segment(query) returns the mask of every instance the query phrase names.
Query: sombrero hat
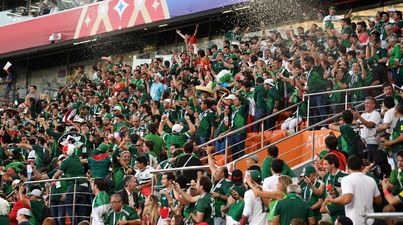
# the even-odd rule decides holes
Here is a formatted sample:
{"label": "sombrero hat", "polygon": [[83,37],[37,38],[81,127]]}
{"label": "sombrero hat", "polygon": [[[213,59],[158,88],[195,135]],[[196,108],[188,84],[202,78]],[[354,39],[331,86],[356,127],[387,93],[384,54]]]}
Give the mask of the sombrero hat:
{"label": "sombrero hat", "polygon": [[207,92],[213,95],[215,92],[212,87],[213,87],[213,84],[211,80],[206,86],[200,86],[202,85],[196,86],[196,90]]}

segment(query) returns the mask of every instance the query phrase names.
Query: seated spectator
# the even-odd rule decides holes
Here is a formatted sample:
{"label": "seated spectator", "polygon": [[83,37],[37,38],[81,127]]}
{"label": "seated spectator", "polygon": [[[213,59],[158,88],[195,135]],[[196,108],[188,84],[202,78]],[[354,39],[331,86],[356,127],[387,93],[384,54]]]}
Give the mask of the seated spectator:
{"label": "seated spectator", "polygon": [[127,205],[123,204],[122,200],[119,194],[115,194],[111,196],[111,208],[107,214],[105,221],[105,225],[116,225],[117,223],[132,224],[138,225],[142,224],[140,218],[132,208]]}

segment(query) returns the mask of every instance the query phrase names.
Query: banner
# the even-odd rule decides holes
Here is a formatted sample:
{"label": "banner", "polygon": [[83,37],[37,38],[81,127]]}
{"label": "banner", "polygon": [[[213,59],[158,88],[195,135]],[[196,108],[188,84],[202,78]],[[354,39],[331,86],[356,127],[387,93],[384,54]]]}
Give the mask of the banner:
{"label": "banner", "polygon": [[0,27],[0,55],[21,50],[38,47],[50,44],[49,37],[60,32],[61,38],[58,42],[73,40],[77,40],[100,34],[122,30],[145,24],[150,24],[155,22],[205,11],[247,1],[249,0],[206,0],[202,1],[192,0],[109,0],[87,5],[53,14],[34,18],[34,19]]}

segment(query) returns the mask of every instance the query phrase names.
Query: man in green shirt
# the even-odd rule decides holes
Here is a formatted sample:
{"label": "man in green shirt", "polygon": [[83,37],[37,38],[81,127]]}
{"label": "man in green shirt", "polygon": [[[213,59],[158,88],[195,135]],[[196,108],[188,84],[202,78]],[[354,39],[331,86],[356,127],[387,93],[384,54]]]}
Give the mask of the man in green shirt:
{"label": "man in green shirt", "polygon": [[[226,98],[228,100],[233,100],[233,104],[234,102],[231,118],[232,123],[231,126],[231,130],[233,131],[243,127],[246,125],[246,121],[248,110],[248,105],[246,101],[239,96],[231,96],[234,98],[230,99]],[[242,129],[231,136],[231,138],[230,143],[232,147],[231,150],[232,154],[232,158],[233,160],[238,158],[244,154],[245,143],[246,135],[246,129]]]}
{"label": "man in green shirt", "polygon": [[287,196],[285,199],[278,201],[276,206],[273,220],[273,224],[289,225],[292,219],[297,218],[301,219],[307,224],[312,225],[316,223],[313,211],[312,211],[307,202],[306,202],[297,194],[301,192],[301,188],[295,184],[290,184],[287,188]]}
{"label": "man in green shirt", "polygon": [[198,200],[196,203],[195,207],[195,211],[191,214],[191,218],[197,223],[205,222],[209,225],[213,225],[214,224],[213,215],[214,215],[213,204],[214,201],[211,194],[210,193],[212,186],[211,180],[206,176],[202,176],[198,181],[196,186],[200,195]]}
{"label": "man in green shirt", "polygon": [[389,178],[390,184],[389,189],[394,191],[392,191],[393,194],[397,194],[401,192],[403,189],[403,150],[402,150],[397,153],[397,168],[394,169],[391,173]]}
{"label": "man in green shirt", "polygon": [[197,129],[197,133],[200,139],[201,144],[205,143],[211,139],[213,139],[214,131],[216,127],[215,122],[215,115],[213,111],[211,109],[211,104],[210,100],[203,100],[200,105],[201,111],[199,115],[199,120],[196,120]]}
{"label": "man in green shirt", "polygon": [[309,206],[313,212],[316,220],[320,221],[322,217],[320,210],[322,204],[324,200],[323,197],[323,193],[325,189],[325,186],[323,182],[319,179],[318,179],[316,171],[314,167],[310,165],[309,165],[304,168],[302,175],[301,173],[301,175],[303,183],[301,185],[302,192],[301,195],[302,199],[307,202]]}
{"label": "man in green shirt", "polygon": [[[310,56],[305,56],[304,61],[305,71],[309,73],[307,74],[308,80],[308,89],[309,93],[315,93],[325,91],[329,83],[326,79],[324,79],[322,72],[318,70],[318,69],[314,67],[314,58]],[[324,99],[324,95],[314,95],[316,96],[311,96],[310,100],[312,109],[316,107],[316,110],[312,113],[310,114],[313,116],[317,115],[318,117],[310,121],[313,123],[308,125],[311,125],[315,123],[324,120],[327,113],[325,108],[321,106],[325,105]]]}
{"label": "man in green shirt", "polygon": [[[272,161],[278,157],[278,150],[277,146],[271,146],[267,148],[268,153],[268,157],[263,161],[262,169],[261,174],[262,172],[262,180],[273,175],[271,168]],[[286,175],[292,178],[292,179],[297,178],[297,177],[293,171],[291,169],[287,163],[283,161],[284,163],[284,165],[281,173],[282,175]]]}
{"label": "man in green shirt", "polygon": [[[91,210],[91,204],[88,185],[85,180],[81,180],[71,181],[67,182],[67,189],[66,193],[66,198],[65,202],[67,206],[67,211],[71,219],[74,220],[73,225],[78,224],[80,221],[89,219]],[[74,177],[85,177],[83,166],[78,156],[74,155],[77,150],[74,145],[70,144],[67,147],[67,153],[68,157],[62,162],[57,172],[53,175],[52,179],[58,179],[63,173],[65,178]],[[74,199],[73,194],[74,191],[78,192],[75,196],[75,202],[72,200]],[[77,204],[73,212],[73,203]],[[57,185],[54,182],[53,185]]]}
{"label": "man in green shirt", "polygon": [[124,225],[128,224],[133,225],[140,225],[141,221],[139,217],[135,211],[130,206],[123,204],[121,196],[118,194],[113,194],[111,198],[111,208],[105,219],[105,225]]}
{"label": "man in green shirt", "polygon": [[395,117],[399,119],[398,120],[392,133],[391,140],[392,141],[384,140],[384,144],[385,148],[390,148],[393,154],[393,157],[396,163],[396,153],[401,150],[402,150],[403,142],[403,103],[401,102],[396,105],[395,110]]}
{"label": "man in green shirt", "polygon": [[[323,180],[325,184],[326,190],[324,193],[324,198],[327,198],[328,194],[334,198],[338,197],[341,193],[341,179],[348,175],[342,171],[338,169],[340,164],[338,157],[334,154],[327,154],[323,160],[323,165],[326,171],[326,173]],[[327,213],[330,215],[332,222],[335,222],[338,216],[345,216],[344,206],[335,204],[327,204],[321,206],[320,213]]]}
{"label": "man in green shirt", "polygon": [[164,142],[164,141],[160,136],[156,134],[157,132],[157,126],[154,124],[149,124],[148,127],[148,134],[144,136],[144,139],[147,141],[152,141],[153,143],[153,151],[156,155],[158,157],[158,161],[161,161],[161,154]]}
{"label": "man in green shirt", "polygon": [[341,132],[341,135],[339,137],[339,148],[337,149],[341,149],[351,156],[352,155],[358,155],[360,156],[362,152],[358,149],[357,142],[358,142],[360,137],[358,133],[359,132],[359,128],[355,125],[353,123],[353,114],[351,110],[344,110],[342,113],[342,123],[333,123],[329,125],[329,129],[336,131]]}
{"label": "man in green shirt", "polygon": [[[266,102],[268,95],[267,89],[265,87],[267,86],[263,84],[264,81],[262,77],[257,77],[256,80],[257,86],[255,86],[254,93],[254,98],[256,105],[256,107],[254,119],[256,121],[267,116],[268,115]],[[254,128],[255,132],[259,131],[260,125],[257,124]]]}

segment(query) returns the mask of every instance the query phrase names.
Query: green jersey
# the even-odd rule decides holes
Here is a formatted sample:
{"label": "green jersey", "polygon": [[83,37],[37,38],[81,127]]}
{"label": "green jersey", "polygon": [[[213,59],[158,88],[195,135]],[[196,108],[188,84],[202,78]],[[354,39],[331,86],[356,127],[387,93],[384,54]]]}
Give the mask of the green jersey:
{"label": "green jersey", "polygon": [[[328,192],[328,188],[330,188],[336,193],[336,197],[338,197],[341,193],[339,194],[336,190],[337,188],[341,188],[341,179],[346,176],[349,175],[340,170],[338,170],[338,172],[334,175],[330,173],[328,173],[324,176],[324,180],[323,178],[325,184],[326,190],[324,193],[324,198],[326,198],[329,193]],[[329,214],[333,223],[334,223],[338,216],[343,216],[345,215],[344,206],[342,205],[332,204],[328,204],[326,207]]]}
{"label": "green jersey", "polygon": [[[401,134],[403,134],[403,117],[400,117],[400,118],[396,124],[396,125],[392,132],[392,140],[395,140],[400,137]],[[391,148],[393,153],[397,153],[399,151],[403,149],[403,144],[401,141],[400,143],[394,144]]]}
{"label": "green jersey", "polygon": [[[302,191],[301,195],[302,199],[308,203],[309,207],[311,207],[317,203],[322,197],[323,199],[323,195],[319,196],[315,195],[313,192],[312,188],[304,182],[301,186]],[[321,220],[322,216],[318,208],[317,210],[313,210],[313,212],[317,221]],[[315,188],[319,188],[322,184],[323,186],[325,184],[320,180],[318,179],[317,178],[313,184],[313,185]]]}
{"label": "green jersey", "polygon": [[195,206],[195,213],[199,212],[204,214],[202,221],[202,222],[206,222],[209,225],[214,225],[213,216],[213,210],[214,200],[211,195],[210,193],[205,193],[204,195],[200,197]]}
{"label": "green jersey", "polygon": [[105,225],[115,225],[117,224],[119,220],[140,220],[139,216],[137,214],[132,208],[127,205],[123,205],[123,206],[120,212],[116,212],[111,209],[108,213],[105,220]]}
{"label": "green jersey", "polygon": [[[234,185],[232,183],[224,179],[221,180],[215,183],[211,191],[212,192],[216,192],[220,194],[221,195],[227,195],[231,194],[229,192],[230,188]],[[218,198],[214,200],[214,206],[215,212],[214,216],[217,217],[221,217],[221,207],[225,206],[227,202],[222,200]]]}
{"label": "green jersey", "polygon": [[214,112],[210,109],[207,110],[200,113],[200,125],[197,130],[198,135],[201,137],[205,137],[209,138],[211,135],[211,128],[214,127],[215,127],[215,116]]}
{"label": "green jersey", "polygon": [[308,218],[315,216],[314,215],[308,204],[303,200],[296,194],[294,193],[289,193],[285,199],[278,201],[277,206],[276,204],[274,215],[276,216],[280,216],[280,224],[283,225],[289,225],[292,219],[297,218],[302,219],[306,223],[308,222]]}

